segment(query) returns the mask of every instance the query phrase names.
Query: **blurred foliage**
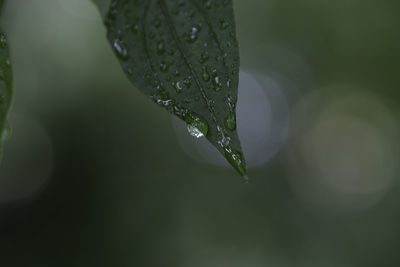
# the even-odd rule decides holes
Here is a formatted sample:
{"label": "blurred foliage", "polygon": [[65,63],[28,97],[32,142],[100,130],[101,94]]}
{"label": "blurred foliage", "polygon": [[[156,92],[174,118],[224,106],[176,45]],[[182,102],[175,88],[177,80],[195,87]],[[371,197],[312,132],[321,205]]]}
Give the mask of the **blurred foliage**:
{"label": "blurred foliage", "polygon": [[[208,266],[212,267],[261,266],[400,266],[398,251],[400,230],[398,166],[399,79],[397,64],[400,56],[398,51],[399,1],[312,1],[252,0],[235,2],[235,8],[243,69],[272,77],[280,85],[287,96],[291,117],[288,143],[271,162],[249,170],[252,181],[248,186],[240,183],[232,170],[193,160],[182,149],[166,113],[159,109],[133,88],[123,74],[104,37],[106,33],[97,10],[89,1],[42,0],[32,1],[14,0],[8,2],[0,23],[8,32],[11,43],[15,82],[15,102],[10,117],[13,135],[5,145],[6,154],[0,172],[0,266]],[[311,168],[326,162],[346,166],[348,160],[352,160],[345,177],[357,177],[345,191],[334,182],[349,182],[340,175],[328,181],[323,170]],[[365,188],[371,182],[358,175],[372,167],[381,172],[371,173],[375,187]],[[376,155],[385,155],[375,168],[373,163]],[[340,153],[340,149],[358,153],[352,154]],[[347,93],[355,93],[354,97],[347,98]],[[363,154],[372,158],[364,161]]]}
{"label": "blurred foliage", "polygon": [[0,160],[1,158],[2,147],[2,143],[8,136],[10,131],[9,126],[7,120],[7,115],[11,104],[12,94],[12,75],[11,62],[9,56],[9,50],[8,43],[6,35],[0,27]]}
{"label": "blurred foliage", "polygon": [[[5,33],[0,26],[0,162],[2,157],[2,143],[8,136],[10,131],[9,126],[7,122],[7,115],[11,104],[12,94],[12,76],[11,61],[9,57],[9,47],[7,38]],[[0,13],[3,6],[3,1],[0,1]]]}

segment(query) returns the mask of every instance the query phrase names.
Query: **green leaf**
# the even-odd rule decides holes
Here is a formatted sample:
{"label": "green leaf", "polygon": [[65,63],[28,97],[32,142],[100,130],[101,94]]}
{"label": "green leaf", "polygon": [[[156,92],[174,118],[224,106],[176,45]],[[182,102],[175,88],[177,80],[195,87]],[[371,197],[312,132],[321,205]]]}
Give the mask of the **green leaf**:
{"label": "green leaf", "polygon": [[10,107],[12,94],[12,74],[11,65],[9,57],[9,53],[8,44],[6,36],[0,28],[0,147],[1,149],[1,144],[4,139],[8,136],[10,131],[9,126],[7,121],[7,117],[8,111]]}
{"label": "green leaf", "polygon": [[236,111],[239,63],[238,43],[236,37],[232,0],[112,0],[105,22],[108,30],[108,39],[120,61],[122,67],[130,81],[140,90],[157,104],[183,120],[187,123],[189,132],[194,136],[199,137],[203,135],[219,150],[229,162],[242,176],[247,177],[245,163],[236,129]]}
{"label": "green leaf", "polygon": [[[5,34],[0,27],[0,154],[1,152],[2,142],[8,137],[10,133],[10,129],[9,125],[7,121],[7,115],[11,104],[12,92],[12,72],[9,54],[8,42]],[[4,1],[0,1],[0,11],[2,6],[3,2]]]}

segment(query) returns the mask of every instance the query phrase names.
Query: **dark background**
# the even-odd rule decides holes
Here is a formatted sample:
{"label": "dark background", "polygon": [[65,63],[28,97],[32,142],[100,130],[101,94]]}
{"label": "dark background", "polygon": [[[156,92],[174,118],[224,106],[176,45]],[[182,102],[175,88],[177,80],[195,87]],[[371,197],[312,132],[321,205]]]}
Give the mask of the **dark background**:
{"label": "dark background", "polygon": [[12,135],[5,144],[4,156],[0,169],[0,266],[180,266],[184,267],[339,266],[400,266],[399,159],[399,48],[400,1],[318,0],[257,0],[235,1],[238,36],[241,48],[242,68],[239,97],[238,126],[249,168],[250,184],[245,184],[234,170],[225,164],[212,149],[190,137],[182,125],[152,103],[128,82],[106,41],[104,28],[97,10],[89,0],[9,0],[3,11],[2,24],[9,34],[14,72],[15,96],[10,116]]}

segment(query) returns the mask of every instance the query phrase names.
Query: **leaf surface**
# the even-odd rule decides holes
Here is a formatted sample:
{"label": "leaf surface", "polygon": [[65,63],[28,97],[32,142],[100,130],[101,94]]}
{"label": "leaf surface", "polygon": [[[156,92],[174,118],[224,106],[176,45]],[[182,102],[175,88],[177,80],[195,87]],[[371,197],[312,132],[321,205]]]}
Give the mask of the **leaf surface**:
{"label": "leaf surface", "polygon": [[105,18],[105,23],[108,30],[107,36],[110,43],[119,59],[121,65],[130,81],[141,91],[159,105],[186,122],[188,126],[189,133],[197,137],[204,135],[242,176],[246,177],[246,166],[236,128],[236,111],[239,65],[239,55],[232,4],[231,0],[112,0],[108,13]]}

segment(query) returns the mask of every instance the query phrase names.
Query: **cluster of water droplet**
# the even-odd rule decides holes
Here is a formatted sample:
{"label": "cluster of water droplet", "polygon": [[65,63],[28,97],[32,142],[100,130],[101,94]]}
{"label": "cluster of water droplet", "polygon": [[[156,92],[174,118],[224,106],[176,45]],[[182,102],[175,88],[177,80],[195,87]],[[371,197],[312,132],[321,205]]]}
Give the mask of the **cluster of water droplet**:
{"label": "cluster of water droplet", "polygon": [[217,126],[218,135],[217,142],[218,144],[222,150],[227,160],[244,176],[246,175],[246,164],[243,156],[242,153],[233,149],[231,143],[231,139],[223,128],[219,126]]}

